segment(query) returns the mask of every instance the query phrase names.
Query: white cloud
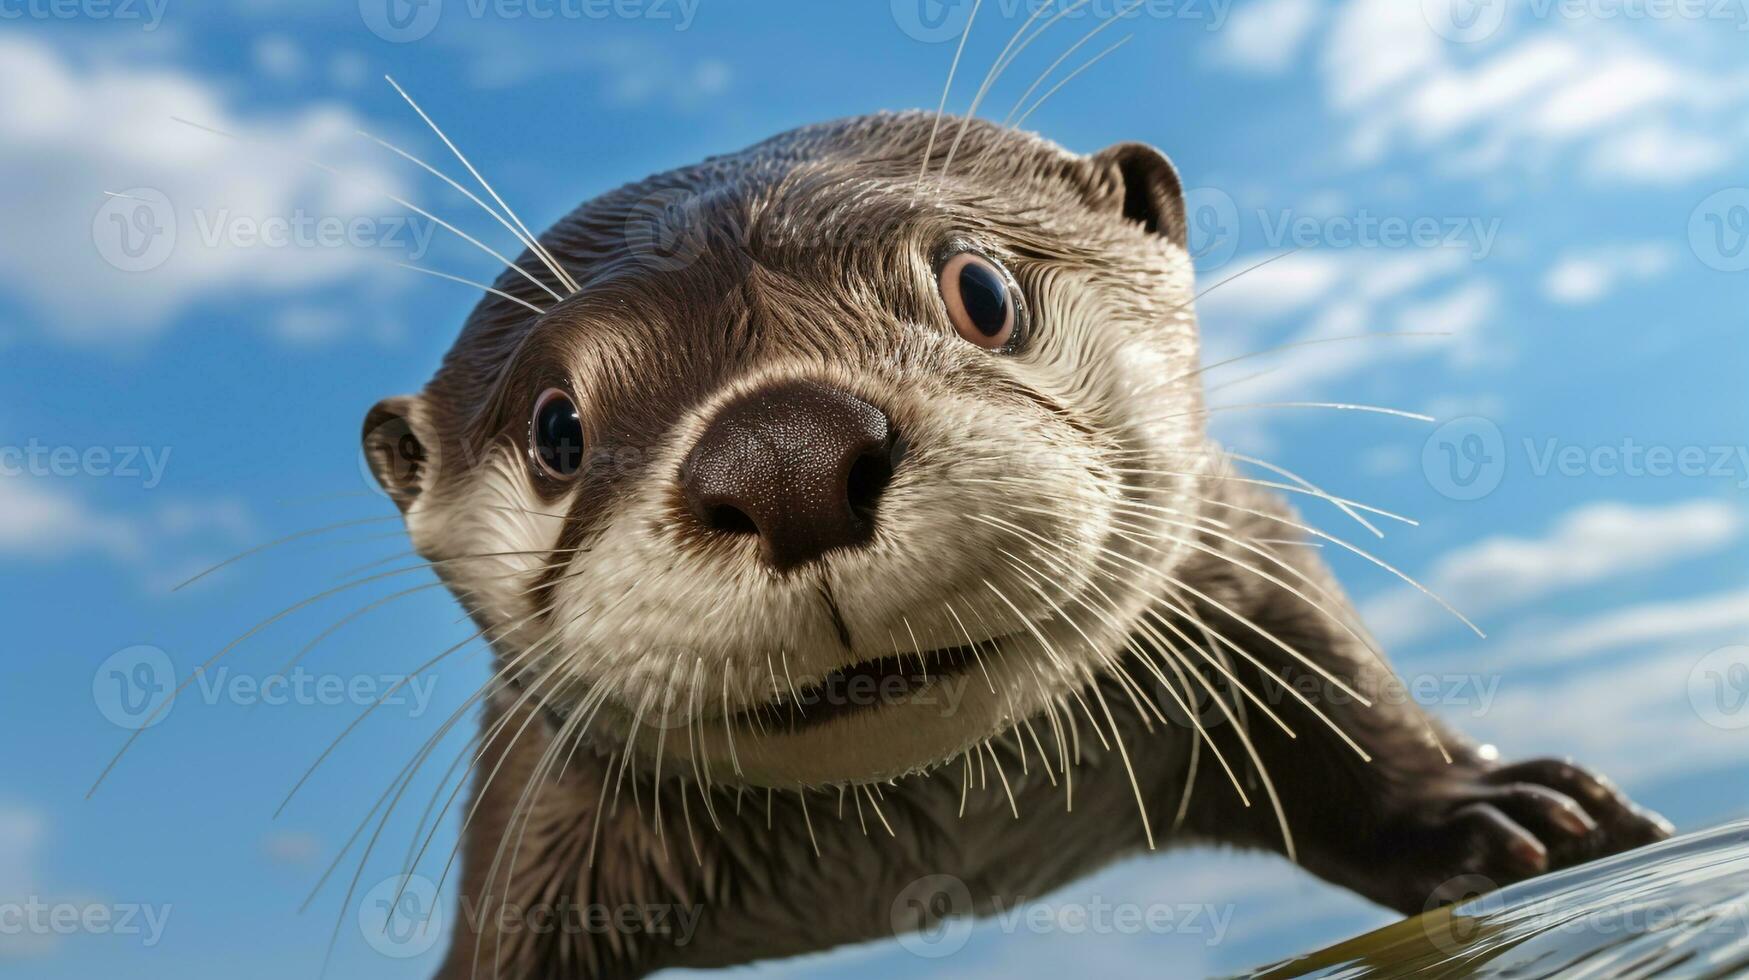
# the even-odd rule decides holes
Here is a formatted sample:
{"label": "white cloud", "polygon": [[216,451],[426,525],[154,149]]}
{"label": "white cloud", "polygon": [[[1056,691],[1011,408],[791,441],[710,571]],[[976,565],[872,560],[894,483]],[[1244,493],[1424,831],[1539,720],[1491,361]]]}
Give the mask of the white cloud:
{"label": "white cloud", "polygon": [[1570,755],[1623,784],[1646,783],[1743,763],[1743,731],[1707,723],[1690,698],[1690,676],[1706,651],[1679,646],[1629,658],[1613,666],[1592,666],[1535,683],[1508,676],[1485,715],[1465,723],[1472,735],[1497,743],[1506,758]]}
{"label": "white cloud", "polygon": [[1682,184],[1723,169],[1733,154],[1726,143],[1711,133],[1681,130],[1664,121],[1651,121],[1611,135],[1598,144],[1589,161],[1591,175],[1639,183],[1666,185]]}
{"label": "white cloud", "polygon": [[19,477],[0,478],[0,555],[35,557],[58,557],[93,551],[131,560],[140,554],[142,542],[140,532],[130,521],[92,511],[69,495],[55,492]]}
{"label": "white cloud", "polygon": [[322,855],[322,842],[314,835],[306,832],[288,831],[277,831],[267,835],[262,842],[262,850],[268,858],[276,863],[293,866],[310,865]]}
{"label": "white cloud", "polygon": [[[224,235],[213,241],[210,229],[278,219],[382,217],[404,213],[373,189],[401,190],[354,134],[362,122],[342,107],[315,104],[295,113],[271,117],[234,111],[214,84],[176,69],[76,63],[46,43],[19,35],[0,36],[0,209],[21,233],[0,237],[0,285],[45,311],[64,334],[88,339],[147,334],[199,300],[236,291],[287,293],[367,275],[381,278],[386,270],[354,245],[247,246]],[[316,158],[357,176],[354,183],[342,183],[306,165],[305,158]],[[249,138],[246,145],[176,123],[178,116]]]}
{"label": "white cloud", "polygon": [[232,500],[184,501],[164,498],[132,515],[101,508],[79,497],[68,477],[0,476],[0,560],[19,559],[40,562],[95,555],[142,576],[148,586],[171,584],[185,576],[189,549],[219,545],[228,549],[259,536],[256,523],[245,506]]}
{"label": "white cloud", "polygon": [[300,47],[291,38],[278,34],[263,35],[255,41],[252,53],[257,71],[270,78],[283,81],[291,81],[300,78],[306,70],[306,59]]}
{"label": "white cloud", "polygon": [[1658,278],[1673,266],[1676,258],[1674,249],[1659,242],[1569,251],[1561,255],[1544,276],[1543,289],[1545,295],[1554,302],[1570,305],[1591,304],[1607,296],[1623,282],[1643,282]]}
{"label": "white cloud", "polygon": [[[21,903],[39,896],[40,886],[37,869],[38,856],[45,837],[46,820],[38,810],[7,804],[0,806],[0,903]],[[43,955],[52,950],[57,937],[30,930],[0,929],[0,961]]]}
{"label": "white cloud", "polygon": [[[1609,502],[1586,504],[1563,515],[1543,538],[1497,536],[1450,553],[1437,560],[1421,581],[1472,619],[1517,606],[1551,594],[1625,575],[1659,569],[1693,556],[1720,549],[1741,536],[1744,516],[1736,509],[1716,500],[1698,500],[1667,505],[1639,506]],[[1386,644],[1409,642],[1443,621],[1441,611],[1417,591],[1405,585],[1362,604],[1363,619]]]}
{"label": "white cloud", "polygon": [[1447,43],[1429,23],[1436,12],[1422,3],[1397,0],[1349,0],[1336,12],[1320,58],[1327,103],[1350,122],[1347,151],[1356,162],[1371,163],[1395,151],[1425,152],[1443,170],[1467,173],[1491,172],[1507,166],[1538,170],[1557,154],[1578,153],[1589,176],[1616,181],[1670,183],[1720,170],[1742,149],[1720,138],[1749,107],[1749,80],[1734,66],[1710,67],[1703,58],[1680,59],[1654,47],[1649,38],[1600,19],[1554,24],[1536,16],[1511,22],[1481,44]]}
{"label": "white cloud", "polygon": [[1711,595],[1638,605],[1602,615],[1578,624],[1566,626],[1538,639],[1537,646],[1548,656],[1561,659],[1584,657],[1605,651],[1699,636],[1718,636],[1722,638],[1749,635],[1749,588]]}
{"label": "white cloud", "polygon": [[1291,66],[1321,11],[1318,0],[1257,0],[1240,6],[1231,13],[1216,50],[1217,58],[1224,63],[1243,70],[1264,74],[1280,73]]}
{"label": "white cloud", "polygon": [[[1472,360],[1479,335],[1497,304],[1497,291],[1490,281],[1465,274],[1468,258],[1461,249],[1351,250],[1295,253],[1234,280],[1199,300],[1199,319],[1204,326],[1205,362],[1210,363],[1281,345],[1299,345],[1211,372],[1210,385],[1229,383],[1248,401],[1280,397],[1303,398],[1318,394],[1321,386],[1400,359],[1442,354],[1462,364]],[[1343,341],[1342,337],[1387,333],[1447,334],[1422,337],[1379,337]],[[1244,269],[1256,260],[1241,259],[1233,266]],[[1268,372],[1246,376],[1264,367]]]}

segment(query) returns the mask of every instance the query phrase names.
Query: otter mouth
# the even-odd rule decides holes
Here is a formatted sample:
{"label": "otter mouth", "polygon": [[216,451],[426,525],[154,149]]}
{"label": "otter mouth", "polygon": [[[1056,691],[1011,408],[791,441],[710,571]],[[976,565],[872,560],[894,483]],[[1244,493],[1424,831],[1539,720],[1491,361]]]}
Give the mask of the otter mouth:
{"label": "otter mouth", "polygon": [[730,723],[768,729],[775,727],[789,733],[813,729],[844,717],[900,705],[936,707],[945,714],[958,710],[962,698],[943,690],[948,683],[970,683],[969,672],[983,669],[983,657],[998,655],[1002,637],[971,644],[940,648],[918,653],[895,654],[862,661],[835,669],[817,680],[795,683],[779,678],[785,690],[770,701],[740,711]]}

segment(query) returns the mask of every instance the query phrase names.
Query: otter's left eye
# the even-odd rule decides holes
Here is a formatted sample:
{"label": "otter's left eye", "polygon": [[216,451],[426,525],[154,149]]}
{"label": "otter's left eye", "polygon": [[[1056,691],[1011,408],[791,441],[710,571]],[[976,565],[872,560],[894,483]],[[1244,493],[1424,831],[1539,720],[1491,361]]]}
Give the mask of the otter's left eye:
{"label": "otter's left eye", "polygon": [[570,479],[580,471],[584,457],[584,437],[582,424],[576,405],[565,392],[553,387],[543,392],[537,400],[530,422],[530,450],[535,462],[547,474],[558,479]]}
{"label": "otter's left eye", "polygon": [[952,323],[963,338],[981,347],[998,350],[1012,347],[1017,339],[1020,315],[1019,302],[1007,273],[992,260],[974,252],[961,252],[949,258],[942,266],[939,275],[939,287]]}

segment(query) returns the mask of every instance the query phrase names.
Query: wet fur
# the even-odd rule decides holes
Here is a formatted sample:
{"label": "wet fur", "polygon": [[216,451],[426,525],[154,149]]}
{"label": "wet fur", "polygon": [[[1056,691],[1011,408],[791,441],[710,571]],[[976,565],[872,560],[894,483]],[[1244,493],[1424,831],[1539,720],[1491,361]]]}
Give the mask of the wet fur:
{"label": "wet fur", "polygon": [[[665,966],[720,966],[879,938],[920,923],[895,912],[916,880],[943,873],[966,883],[976,913],[1035,897],[1147,847],[1202,842],[1287,851],[1312,872],[1406,913],[1448,899],[1451,879],[1470,873],[1501,883],[1657,838],[1667,829],[1596,778],[1558,762],[1501,767],[1409,705],[1313,695],[1325,720],[1280,686],[1314,674],[1273,636],[1360,692],[1381,693],[1393,680],[1314,550],[1289,543],[1300,519],[1274,496],[1227,477],[1204,434],[1191,275],[1176,177],[1154,150],[1128,145],[1086,157],[993,124],[970,122],[952,168],[916,177],[937,118],[912,112],[806,127],[741,152],[651,178],[585,204],[541,238],[582,289],[541,316],[489,295],[424,393],[383,403],[367,421],[367,444],[418,545],[494,640],[505,684],[490,697],[462,863],[463,925],[441,976],[637,976]],[[881,405],[913,442],[871,544],[803,576],[772,577],[743,545],[696,529],[672,490],[674,468],[715,406],[769,378],[824,379]],[[883,705],[806,740],[741,732],[747,773],[705,729],[714,700],[754,706],[783,693],[764,656],[779,637],[804,676],[823,674],[851,656],[822,611],[821,582],[836,594],[859,656],[957,644],[944,596],[1012,627],[1033,626],[1056,645],[1020,640],[995,666],[997,692],[943,721]],[[950,236],[969,236],[999,254],[1020,280],[1041,331],[1029,354],[1007,361],[958,341],[939,310],[928,255]],[[696,907],[699,931],[683,946],[661,936],[471,931],[481,906],[560,902]],[[553,382],[575,385],[593,445],[634,449],[563,487],[531,476],[524,443],[531,392]],[[704,706],[667,704],[682,726],[632,737],[641,708],[697,693],[709,676]],[[638,247],[653,202],[680,205],[666,229],[683,260]],[[1270,703],[1294,739],[1235,694],[1227,673]],[[1008,501],[1010,529],[968,518],[983,501]],[[509,273],[495,288],[544,307],[550,297]],[[1021,623],[967,583],[999,582]],[[1252,805],[1244,806],[1215,754],[1231,763]],[[1361,746],[1369,763],[1331,732],[1332,723]],[[520,264],[568,294],[526,254]],[[411,431],[411,453],[381,433]],[[580,745],[567,723],[592,719]]]}

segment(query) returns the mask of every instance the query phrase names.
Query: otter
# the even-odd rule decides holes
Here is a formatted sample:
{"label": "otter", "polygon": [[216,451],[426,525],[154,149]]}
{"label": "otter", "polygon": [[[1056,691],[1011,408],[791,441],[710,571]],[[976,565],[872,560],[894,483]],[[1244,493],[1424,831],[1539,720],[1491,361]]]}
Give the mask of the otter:
{"label": "otter", "polygon": [[[1127,855],[1195,842],[1276,851],[1324,879],[1406,914],[1456,899],[1478,879],[1501,885],[1664,838],[1671,827],[1599,777],[1563,759],[1508,763],[1391,693],[1399,682],[1311,543],[1341,541],[1302,521],[1283,493],[1307,486],[1238,478],[1206,433],[1193,274],[1180,178],[1162,152],[1133,142],[1084,156],[996,123],[907,111],[813,125],[621,188],[584,203],[528,246],[478,303],[427,388],[376,404],[364,422],[366,455],[414,541],[491,644],[495,667],[475,748],[459,874],[463,910],[441,977],[635,977],[666,967],[718,967],[877,939],[1036,897]],[[552,928],[562,910],[685,909],[688,928]],[[548,928],[516,920],[540,908]]]}

